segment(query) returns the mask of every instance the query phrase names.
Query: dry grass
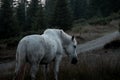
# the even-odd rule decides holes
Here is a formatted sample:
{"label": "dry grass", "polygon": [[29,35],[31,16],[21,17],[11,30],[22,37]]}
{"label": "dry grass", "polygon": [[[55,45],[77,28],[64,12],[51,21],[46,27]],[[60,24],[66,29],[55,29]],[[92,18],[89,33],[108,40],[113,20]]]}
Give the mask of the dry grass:
{"label": "dry grass", "polygon": [[[92,51],[91,51],[84,53],[80,53],[78,56],[78,60],[79,60],[77,64],[78,65],[74,65],[70,64],[70,62],[68,58],[69,57],[64,57],[60,65],[59,80],[120,80],[120,52],[119,54],[120,50],[119,48],[115,49],[103,49]],[[40,69],[37,74],[37,79],[35,80],[44,80],[43,73],[43,72],[41,68],[41,67],[40,65]],[[51,63],[50,66],[49,76],[50,80],[53,80],[54,79],[53,68],[53,63]],[[0,78],[0,80],[12,80],[12,76],[9,75],[3,78]],[[29,69],[28,71],[26,74],[26,75],[24,80],[30,80],[30,78],[28,74],[27,74],[28,72],[29,73]]]}
{"label": "dry grass", "polygon": [[[70,63],[69,59],[65,57],[62,61],[60,65],[59,80],[120,80],[120,50],[118,49],[109,49],[107,50],[103,49],[99,49],[101,50],[97,50],[84,53],[80,53],[78,56],[79,62],[75,65],[70,64]],[[87,25],[86,27],[77,25],[77,29],[76,27],[72,32],[76,34],[78,34],[78,36],[80,36],[84,39],[83,42],[79,42],[82,43],[91,40],[92,40],[105,34],[106,33],[108,33],[114,31],[118,29],[118,27],[114,26],[115,23],[112,22],[112,23],[106,26],[98,26],[100,25],[91,26]],[[15,49],[1,49],[7,46],[3,45],[1,45],[0,48],[1,46],[0,52],[0,56],[15,54]],[[37,75],[37,79],[35,80],[44,80],[43,73],[41,67],[41,65]],[[51,63],[50,66],[49,76],[50,80],[52,80],[54,79],[53,70],[53,63]],[[4,77],[0,77],[0,80],[12,80],[12,76],[8,75]],[[26,73],[29,73],[29,71],[26,72],[25,80],[30,80],[29,75]],[[81,39],[78,39],[78,41],[81,41]],[[117,25],[117,23],[115,24]]]}
{"label": "dry grass", "polygon": [[[104,49],[99,49],[101,50],[92,51],[84,53],[79,54],[78,56],[79,62],[75,65],[70,64],[70,62],[68,58],[64,57],[61,63],[60,68],[59,76],[59,80],[119,80],[120,78],[120,55],[119,51],[120,51],[119,49],[113,49],[115,50],[111,49],[106,50]],[[50,66],[49,76],[50,80],[53,80],[54,79],[53,70],[53,63],[51,63]],[[44,80],[43,73],[42,74],[42,70],[41,67],[37,75],[37,79],[35,80]],[[28,75],[25,79],[25,80],[29,80]]]}
{"label": "dry grass", "polygon": [[[59,80],[119,80],[120,78],[120,49],[110,49],[104,50],[106,49],[99,49],[101,50],[97,50],[84,53],[80,53],[78,56],[78,58],[79,62],[75,65],[70,64],[70,62],[68,58],[69,57],[64,57],[60,65]],[[40,70],[38,71],[37,78],[36,80],[44,80],[43,73],[40,65]],[[54,79],[53,70],[53,63],[51,63],[50,66],[49,76],[50,80],[53,80]],[[3,78],[0,78],[0,80],[12,80],[12,76],[8,76],[10,75],[7,76]],[[27,73],[25,79],[26,80],[30,80],[30,79]],[[29,70],[28,71],[29,73]]]}
{"label": "dry grass", "polygon": [[80,23],[78,23],[74,24],[74,28],[73,26],[72,31],[69,31],[69,33],[73,35],[73,33],[76,37],[79,44],[84,43],[88,41],[93,40],[109,33],[111,33],[117,31],[119,28],[118,24],[119,26],[119,20],[120,22],[119,18],[118,20],[113,20],[108,23],[109,24],[103,25],[98,25],[100,24],[92,25],[88,24],[88,23],[80,25],[82,24]]}

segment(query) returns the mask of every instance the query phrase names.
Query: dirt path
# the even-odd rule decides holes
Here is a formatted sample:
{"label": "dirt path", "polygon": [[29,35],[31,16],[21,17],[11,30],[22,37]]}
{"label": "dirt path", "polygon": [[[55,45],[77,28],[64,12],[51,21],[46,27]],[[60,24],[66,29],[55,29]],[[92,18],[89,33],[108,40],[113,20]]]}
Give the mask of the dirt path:
{"label": "dirt path", "polygon": [[83,44],[79,44],[77,48],[77,53],[80,53],[89,51],[98,49],[103,48],[105,44],[110,42],[114,40],[119,37],[120,37],[120,35],[118,31],[111,33],[104,36],[96,39]]}
{"label": "dirt path", "polygon": [[[81,53],[89,51],[98,49],[102,48],[105,44],[110,42],[119,37],[120,36],[118,31],[111,33],[104,36],[96,39],[88,42],[84,44],[79,44],[77,48],[77,53]],[[7,74],[8,76],[9,73],[13,73],[13,70],[11,69],[14,69],[15,65],[15,61],[11,61],[13,62],[4,63],[0,64],[0,75],[2,75],[2,76]],[[10,72],[11,70],[12,72]]]}
{"label": "dirt path", "polygon": [[13,72],[14,74],[15,62],[16,61],[13,61],[9,62],[0,64],[0,78],[1,76],[4,77],[7,75],[12,75]]}

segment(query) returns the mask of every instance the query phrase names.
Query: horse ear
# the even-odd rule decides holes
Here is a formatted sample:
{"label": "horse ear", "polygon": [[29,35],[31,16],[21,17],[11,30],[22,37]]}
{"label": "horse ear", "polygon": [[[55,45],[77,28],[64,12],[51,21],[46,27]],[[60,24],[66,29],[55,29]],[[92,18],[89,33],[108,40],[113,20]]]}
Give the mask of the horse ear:
{"label": "horse ear", "polygon": [[72,37],[72,41],[73,41],[75,37],[74,38],[74,34]]}
{"label": "horse ear", "polygon": [[60,31],[60,34],[64,33],[63,32],[62,28]]}
{"label": "horse ear", "polygon": [[62,34],[62,30],[60,30],[61,35]]}

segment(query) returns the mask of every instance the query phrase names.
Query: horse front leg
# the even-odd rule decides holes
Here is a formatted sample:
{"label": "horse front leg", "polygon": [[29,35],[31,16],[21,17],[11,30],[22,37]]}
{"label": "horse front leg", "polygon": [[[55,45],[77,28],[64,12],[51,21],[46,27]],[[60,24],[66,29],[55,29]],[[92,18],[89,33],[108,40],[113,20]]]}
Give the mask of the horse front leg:
{"label": "horse front leg", "polygon": [[45,80],[50,80],[48,78],[49,68],[48,64],[45,64],[44,67],[44,76]]}
{"label": "horse front leg", "polygon": [[39,68],[39,64],[32,64],[30,74],[31,72],[31,80],[35,80],[36,76],[36,74]]}
{"label": "horse front leg", "polygon": [[58,80],[59,67],[59,65],[61,61],[62,56],[57,56],[55,60],[54,69],[54,79],[57,80]]}

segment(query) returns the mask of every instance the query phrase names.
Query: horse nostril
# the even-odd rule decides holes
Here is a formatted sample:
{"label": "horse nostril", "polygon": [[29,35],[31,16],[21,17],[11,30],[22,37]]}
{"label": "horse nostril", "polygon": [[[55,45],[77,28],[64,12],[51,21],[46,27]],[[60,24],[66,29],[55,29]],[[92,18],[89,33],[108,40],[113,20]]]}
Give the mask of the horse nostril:
{"label": "horse nostril", "polygon": [[72,64],[76,64],[78,62],[77,58],[73,58],[71,62]]}

